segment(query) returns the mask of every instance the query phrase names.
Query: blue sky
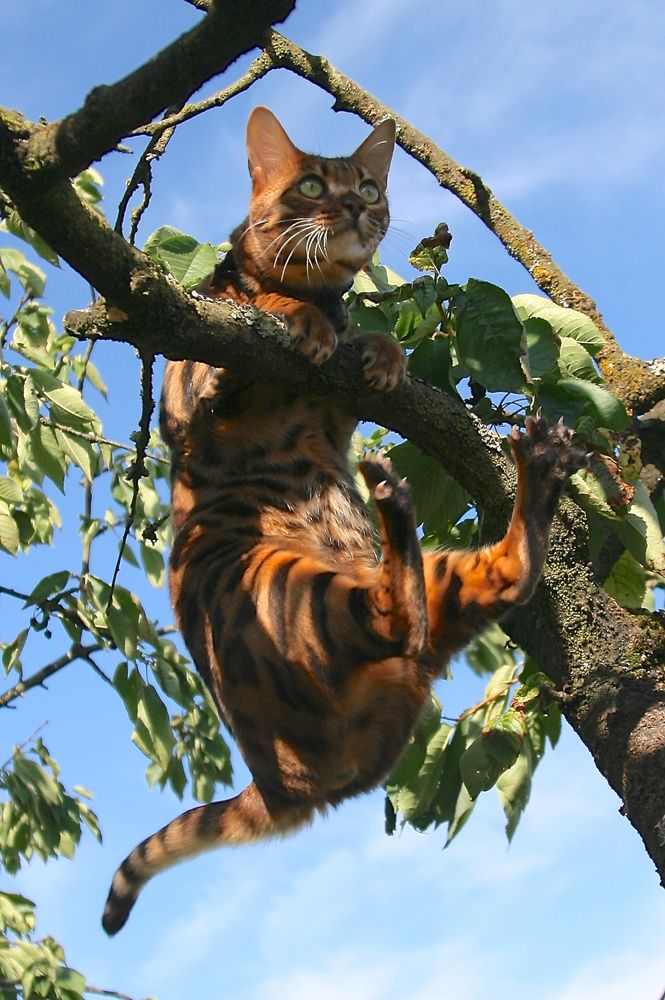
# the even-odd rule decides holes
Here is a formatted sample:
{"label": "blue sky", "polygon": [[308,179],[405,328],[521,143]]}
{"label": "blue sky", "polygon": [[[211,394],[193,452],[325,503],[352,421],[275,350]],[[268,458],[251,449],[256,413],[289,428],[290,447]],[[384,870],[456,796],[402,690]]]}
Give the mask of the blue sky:
{"label": "blue sky", "polygon": [[[73,665],[3,719],[1,756],[48,718],[44,737],[70,783],[92,788],[105,836],[101,847],[88,838],[73,863],[34,864],[16,879],[16,888],[39,899],[39,933],[52,933],[64,944],[69,961],[97,984],[163,1000],[226,996],[239,1000],[377,1000],[446,998],[528,1000],[658,1000],[665,985],[665,900],[650,863],[585,749],[568,730],[537,771],[531,803],[509,850],[497,801],[489,794],[457,841],[443,853],[443,834],[383,836],[381,794],[356,800],[289,841],[216,852],[163,875],[147,888],[124,932],[109,941],[98,921],[111,873],[128,850],[183,808],[172,796],[148,790],[123,708],[82,665]],[[647,358],[664,352],[658,310],[662,284],[665,7],[645,0],[609,5],[598,0],[536,4],[523,0],[489,0],[416,6],[406,0],[347,0],[329,5],[303,0],[282,30],[313,52],[319,52],[428,134],[457,160],[474,169],[553,254],[560,266],[593,296],[625,349]],[[32,117],[56,118],[78,106],[93,85],[118,79],[197,20],[199,14],[181,0],[118,0],[107,6],[71,0],[3,0],[0,100]],[[349,152],[368,133],[362,122],[330,111],[331,98],[284,72],[272,75],[225,109],[181,128],[156,173],[154,201],[139,237],[166,223],[218,243],[244,215],[248,190],[243,139],[246,115],[257,102],[271,106],[299,146],[329,154]],[[384,259],[404,274],[407,252],[442,219],[454,232],[449,279],[485,278],[515,293],[534,290],[530,278],[485,228],[400,151],[389,182],[395,230],[386,238]],[[111,347],[100,353],[112,394],[103,416],[108,434],[126,437],[137,423],[137,391],[127,378],[134,361],[130,349]],[[58,315],[87,301],[87,286],[69,272],[49,270],[49,298]],[[438,690],[449,715],[478,696],[478,681],[458,662],[454,681]],[[133,165],[131,157],[118,153],[101,166],[110,216]],[[0,575],[16,584],[33,578],[36,560],[0,557]],[[151,611],[169,621],[167,597],[146,593]],[[40,556],[39,569],[62,567],[62,546]],[[10,603],[0,603],[3,636],[15,634]],[[35,647],[35,670],[50,655]],[[228,83],[248,64],[246,58],[228,73]],[[241,788],[246,774],[238,762],[235,782]],[[130,572],[122,582],[139,587]]]}

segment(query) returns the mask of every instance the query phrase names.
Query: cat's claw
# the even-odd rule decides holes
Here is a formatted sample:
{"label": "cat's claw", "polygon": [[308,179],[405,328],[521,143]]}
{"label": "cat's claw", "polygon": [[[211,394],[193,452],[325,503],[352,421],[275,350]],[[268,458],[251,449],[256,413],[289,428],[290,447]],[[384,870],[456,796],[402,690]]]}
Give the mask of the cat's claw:
{"label": "cat's claw", "polygon": [[521,433],[516,426],[512,428],[510,434],[510,442],[515,462],[518,466],[529,467],[532,475],[537,475],[550,480],[565,480],[574,472],[586,466],[587,460],[585,453],[572,444],[573,432],[560,419],[551,430],[539,411],[535,417],[527,416],[525,423],[525,433]]}

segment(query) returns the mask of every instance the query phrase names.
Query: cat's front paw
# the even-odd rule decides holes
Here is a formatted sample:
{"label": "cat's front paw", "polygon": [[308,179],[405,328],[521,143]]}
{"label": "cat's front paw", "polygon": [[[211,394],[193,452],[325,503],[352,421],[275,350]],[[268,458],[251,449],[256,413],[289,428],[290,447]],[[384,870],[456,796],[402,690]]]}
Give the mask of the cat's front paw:
{"label": "cat's front paw", "polygon": [[357,340],[361,348],[361,357],[365,379],[372,388],[389,392],[397,387],[403,380],[406,374],[407,366],[407,361],[402,348],[397,341],[382,333],[364,335]]}
{"label": "cat's front paw", "polygon": [[317,307],[309,304],[300,304],[298,308],[291,312],[286,317],[287,324],[290,335],[300,351],[314,364],[319,365],[328,360],[337,347],[338,339],[334,329],[328,320]]}

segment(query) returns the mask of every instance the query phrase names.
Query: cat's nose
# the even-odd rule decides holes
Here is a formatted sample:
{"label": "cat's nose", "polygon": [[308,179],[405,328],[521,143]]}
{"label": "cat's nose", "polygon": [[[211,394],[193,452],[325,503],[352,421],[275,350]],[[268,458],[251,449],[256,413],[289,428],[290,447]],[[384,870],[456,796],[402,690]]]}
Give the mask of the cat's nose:
{"label": "cat's nose", "polygon": [[350,215],[354,222],[358,220],[365,208],[365,203],[361,198],[353,193],[349,193],[342,198],[342,206]]}

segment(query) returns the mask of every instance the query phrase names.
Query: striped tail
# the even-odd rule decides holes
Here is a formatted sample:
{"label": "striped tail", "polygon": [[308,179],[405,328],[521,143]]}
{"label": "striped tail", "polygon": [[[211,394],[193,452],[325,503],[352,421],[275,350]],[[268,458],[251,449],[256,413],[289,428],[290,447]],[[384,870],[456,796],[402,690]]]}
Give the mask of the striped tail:
{"label": "striped tail", "polygon": [[225,801],[208,803],[185,812],[135,848],[123,862],[114,875],[102,919],[102,926],[109,935],[114,935],[123,927],[142,888],[153,876],[183,860],[218,846],[248,843],[294,830],[312,818],[313,808],[296,806],[272,813],[253,782],[238,795]]}

